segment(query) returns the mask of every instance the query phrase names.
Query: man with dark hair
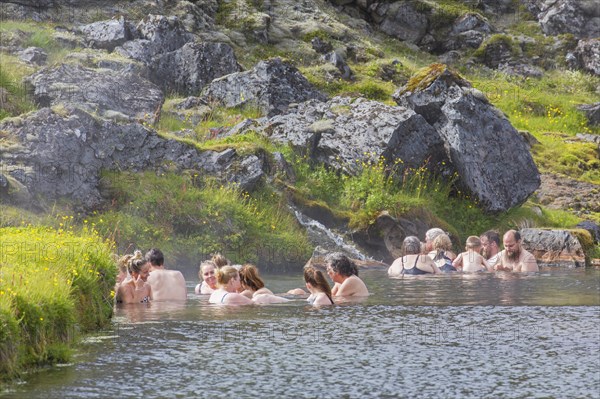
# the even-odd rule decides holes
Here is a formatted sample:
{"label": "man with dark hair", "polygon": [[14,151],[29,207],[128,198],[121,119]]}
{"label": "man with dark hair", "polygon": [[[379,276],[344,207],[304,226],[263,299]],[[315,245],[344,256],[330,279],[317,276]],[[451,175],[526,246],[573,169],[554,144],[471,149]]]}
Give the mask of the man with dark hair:
{"label": "man with dark hair", "polygon": [[497,263],[499,258],[500,246],[500,238],[498,232],[491,230],[481,233],[480,239],[482,247],[482,255],[487,261],[489,265],[493,267]]}
{"label": "man with dark hair", "polygon": [[336,252],[326,256],[327,273],[334,283],[334,287],[332,289],[332,296],[368,296],[369,294],[367,287],[364,283],[358,276],[358,269],[354,262],[342,253]]}
{"label": "man with dark hair", "polygon": [[185,279],[180,271],[164,269],[164,254],[158,249],[154,248],[146,253],[145,258],[150,264],[150,274],[147,281],[152,287],[153,301],[187,300],[187,292]]}
{"label": "man with dark hair", "polygon": [[521,241],[521,237],[519,232],[514,230],[509,230],[504,234],[503,239],[504,250],[499,253],[499,259],[494,268],[495,270],[500,271],[527,272],[533,272],[540,271],[536,260],[533,254],[522,248]]}

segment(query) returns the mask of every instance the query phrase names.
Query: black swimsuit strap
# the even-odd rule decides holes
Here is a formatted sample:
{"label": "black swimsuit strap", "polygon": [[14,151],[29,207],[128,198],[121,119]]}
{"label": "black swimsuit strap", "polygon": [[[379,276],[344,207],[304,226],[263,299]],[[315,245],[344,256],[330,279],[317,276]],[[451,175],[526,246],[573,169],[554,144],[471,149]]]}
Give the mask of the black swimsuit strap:
{"label": "black swimsuit strap", "polygon": [[413,266],[413,269],[416,268],[420,255],[420,253],[417,257]]}

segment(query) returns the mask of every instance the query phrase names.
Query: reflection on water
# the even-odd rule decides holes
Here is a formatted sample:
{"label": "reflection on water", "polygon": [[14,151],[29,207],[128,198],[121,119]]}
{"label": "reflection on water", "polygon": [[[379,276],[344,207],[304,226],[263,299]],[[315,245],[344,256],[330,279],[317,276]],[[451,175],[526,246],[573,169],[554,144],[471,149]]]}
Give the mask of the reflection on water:
{"label": "reflection on water", "polygon": [[[600,387],[600,271],[543,272],[535,275],[487,274],[432,276],[389,280],[380,270],[361,273],[373,295],[361,302],[314,309],[301,298],[285,304],[241,308],[207,305],[207,298],[190,294],[187,303],[155,303],[122,307],[116,310],[112,329],[85,341],[73,364],[26,376],[22,384],[12,385],[4,395],[15,398],[208,397],[373,397],[527,398],[532,397],[567,398],[599,398]],[[264,276],[272,291],[281,292],[303,285],[299,275]],[[194,282],[190,280],[188,290],[192,293]]]}

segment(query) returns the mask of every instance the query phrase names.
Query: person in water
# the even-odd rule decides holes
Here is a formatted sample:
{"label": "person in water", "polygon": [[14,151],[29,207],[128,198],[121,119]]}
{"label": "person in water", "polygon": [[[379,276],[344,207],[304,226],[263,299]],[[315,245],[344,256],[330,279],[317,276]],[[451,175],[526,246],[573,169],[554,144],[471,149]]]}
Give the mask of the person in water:
{"label": "person in water", "polygon": [[316,306],[330,305],[334,304],[332,297],[331,288],[322,272],[310,266],[304,268],[304,278],[306,286],[310,293],[311,293],[307,300],[311,305]]}
{"label": "person in water", "polygon": [[242,290],[241,294],[252,299],[255,303],[259,303],[263,304],[268,303],[277,303],[288,302],[288,299],[274,295],[272,291],[266,288],[264,282],[259,275],[258,269],[253,264],[244,264],[239,271]]}
{"label": "person in water", "polygon": [[230,260],[223,255],[219,253],[216,253],[212,255],[211,260],[215,265],[218,268],[225,266],[231,265],[231,264]]}
{"label": "person in water", "polygon": [[407,275],[415,275],[436,274],[441,273],[439,269],[431,258],[427,255],[421,253],[421,243],[417,236],[409,236],[404,239],[402,246],[402,256],[394,261],[388,270],[388,275],[392,277]]}
{"label": "person in water", "polygon": [[351,296],[357,297],[368,296],[369,294],[368,290],[365,284],[358,276],[358,268],[348,257],[341,253],[337,252],[326,255],[327,273],[334,283],[334,286],[332,290],[332,296],[338,296],[342,297]]}
{"label": "person in water", "polygon": [[236,305],[250,305],[254,303],[253,301],[245,296],[238,293],[238,291],[241,287],[240,276],[237,269],[231,266],[224,266],[216,270],[217,288],[211,295],[209,299],[209,303],[217,304]]}
{"label": "person in water", "polygon": [[172,300],[185,301],[187,298],[187,291],[185,279],[183,275],[180,271],[166,269],[164,265],[164,255],[159,249],[153,248],[146,253],[146,258],[150,265],[150,274],[147,281],[152,286],[153,298],[154,301],[168,301]]}
{"label": "person in water", "polygon": [[434,239],[433,244],[433,249],[436,253],[433,259],[434,262],[441,272],[450,272],[457,271],[455,267],[452,265],[452,261],[456,258],[456,254],[452,253],[452,243],[448,235],[444,233],[439,235]]}
{"label": "person in water", "polygon": [[494,267],[495,270],[500,271],[527,272],[535,272],[539,271],[539,267],[535,258],[532,254],[523,248],[521,242],[521,236],[519,232],[514,230],[508,230],[503,237],[504,250],[500,252],[498,261]]}
{"label": "person in water", "polygon": [[424,253],[428,255],[432,259],[436,256],[436,252],[434,249],[434,244],[433,244],[435,240],[439,235],[446,234],[441,228],[432,228],[426,231],[424,245],[422,249]]}
{"label": "person in water", "polygon": [[500,238],[498,232],[491,230],[485,232],[480,236],[480,240],[482,245],[482,250],[481,255],[486,259],[490,266],[495,266],[499,259],[500,247]]}
{"label": "person in water", "polygon": [[211,260],[201,262],[199,270],[199,277],[203,282],[195,286],[195,294],[212,294],[217,288],[216,272],[217,268],[216,264]]}
{"label": "person in water", "polygon": [[148,303],[152,298],[152,290],[150,285],[147,281],[149,275],[150,265],[142,255],[141,251],[136,250],[128,262],[128,271],[132,278],[120,284],[117,290],[115,298],[117,303]]}
{"label": "person in water", "polygon": [[466,241],[466,252],[460,253],[453,263],[453,266],[458,269],[462,269],[463,272],[472,272],[489,271],[493,270],[484,257],[480,254],[481,250],[481,242],[478,236],[469,236]]}
{"label": "person in water", "polygon": [[130,260],[133,256],[133,254],[127,254],[117,259],[117,266],[119,271],[116,278],[115,292],[116,292],[120,284],[124,283],[131,279],[128,269],[128,264]]}

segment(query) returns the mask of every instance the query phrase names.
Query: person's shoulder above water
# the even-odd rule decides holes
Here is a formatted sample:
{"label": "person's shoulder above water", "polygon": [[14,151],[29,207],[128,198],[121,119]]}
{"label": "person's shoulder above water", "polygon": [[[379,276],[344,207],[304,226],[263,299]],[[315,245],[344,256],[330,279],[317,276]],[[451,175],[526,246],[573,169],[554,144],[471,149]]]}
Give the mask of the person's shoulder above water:
{"label": "person's shoulder above water", "polygon": [[344,282],[340,284],[334,296],[368,296],[369,292],[367,286],[357,275],[353,275],[348,277]]}
{"label": "person's shoulder above water", "polygon": [[153,292],[153,300],[157,301],[178,300],[187,300],[187,290],[184,276],[181,272],[176,270],[159,269],[151,271],[147,282],[152,286]]}

